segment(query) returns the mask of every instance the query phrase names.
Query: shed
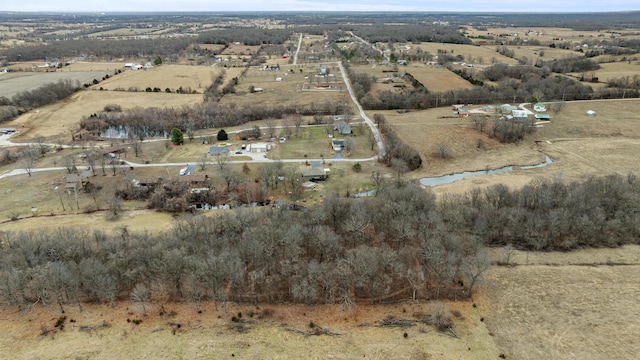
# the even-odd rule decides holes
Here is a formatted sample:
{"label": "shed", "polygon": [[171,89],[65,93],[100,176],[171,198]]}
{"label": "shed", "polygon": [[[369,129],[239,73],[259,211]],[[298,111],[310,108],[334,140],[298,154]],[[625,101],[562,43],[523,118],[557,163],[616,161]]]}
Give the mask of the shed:
{"label": "shed", "polygon": [[595,116],[596,114],[596,112],[592,110],[588,110],[586,113],[587,116]]}
{"label": "shed", "polygon": [[550,121],[551,119],[549,114],[539,113],[541,114],[535,114],[535,117],[537,120]]}

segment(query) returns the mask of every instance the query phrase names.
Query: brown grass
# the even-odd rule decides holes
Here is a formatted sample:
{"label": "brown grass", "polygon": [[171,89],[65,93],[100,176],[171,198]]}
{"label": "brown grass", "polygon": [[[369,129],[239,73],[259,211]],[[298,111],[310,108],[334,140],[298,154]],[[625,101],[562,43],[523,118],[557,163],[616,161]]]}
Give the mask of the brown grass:
{"label": "brown grass", "polygon": [[[0,342],[4,354],[14,359],[39,358],[53,359],[86,357],[94,359],[126,358],[139,355],[156,359],[197,358],[342,359],[364,358],[369,359],[496,359],[499,352],[476,311],[469,303],[452,303],[451,308],[462,312],[463,317],[454,321],[454,327],[463,340],[440,334],[429,326],[416,326],[405,329],[376,327],[376,322],[390,315],[400,319],[411,318],[412,314],[427,311],[428,303],[371,306],[359,305],[351,311],[337,306],[271,305],[254,306],[229,304],[228,308],[216,310],[212,303],[203,304],[203,313],[197,315],[192,304],[151,304],[148,317],[141,317],[138,305],[124,303],[112,309],[107,305],[86,305],[84,312],[78,312],[77,307],[67,306],[65,330],[41,336],[41,326],[51,329],[61,314],[53,307],[36,307],[32,310],[19,313],[4,310],[0,325],[3,329]],[[309,322],[340,335],[332,336],[325,335],[305,337],[289,330],[309,331]],[[254,323],[245,324],[248,330],[242,333],[229,329],[230,321],[240,311],[243,319]],[[110,327],[88,331],[80,331],[81,326],[99,326],[106,322]],[[167,311],[177,312],[172,316],[159,316],[161,305]],[[142,319],[142,323],[135,325],[125,319]],[[268,308],[270,316],[260,317]]]}
{"label": "brown grass", "polygon": [[443,92],[449,90],[469,89],[474,88],[472,84],[445,68],[436,68],[436,67],[419,64],[410,64],[405,70],[424,85],[429,91],[436,92]]}
{"label": "brown grass", "polygon": [[198,92],[202,93],[206,87],[212,83],[212,79],[221,71],[218,67],[204,66],[174,65],[161,65],[150,69],[132,70],[127,70],[99,84],[98,86],[108,90],[113,90],[117,88],[121,88],[127,90],[131,87],[136,87],[143,91],[148,87],[154,88],[159,87],[163,93],[167,87],[174,91],[180,87],[184,89],[189,88]]}
{"label": "brown grass", "polygon": [[62,138],[66,144],[71,138],[71,129],[77,129],[81,116],[88,116],[93,113],[101,111],[108,104],[119,104],[123,109],[137,107],[162,106],[172,107],[198,103],[202,101],[202,95],[170,94],[164,93],[128,92],[91,90],[93,91],[85,91],[75,94],[63,101],[31,111],[3,125],[16,128],[25,133],[14,140],[31,139],[40,136],[48,138]]}
{"label": "brown grass", "polygon": [[[600,359],[604,358],[633,359],[640,351],[640,345],[635,335],[639,329],[640,317],[636,300],[640,293],[635,279],[640,275],[638,246],[629,246],[622,249],[601,249],[559,254],[534,254],[535,265],[511,267],[493,267],[486,273],[485,292],[477,298],[478,308],[486,310],[485,321],[496,342],[510,359]],[[633,265],[611,266],[607,265],[591,266],[587,264],[603,264],[612,259],[627,258]],[[634,259],[629,259],[629,255],[620,256],[621,251],[631,252]],[[547,261],[558,265],[536,265]],[[517,262],[525,260],[521,256]]]}

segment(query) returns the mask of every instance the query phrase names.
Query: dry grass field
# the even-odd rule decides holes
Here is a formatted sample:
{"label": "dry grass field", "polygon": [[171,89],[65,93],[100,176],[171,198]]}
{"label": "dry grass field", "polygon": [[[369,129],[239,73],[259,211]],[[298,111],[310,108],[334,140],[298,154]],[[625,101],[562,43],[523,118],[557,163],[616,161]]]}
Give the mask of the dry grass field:
{"label": "dry grass field", "polygon": [[[640,74],[640,63],[636,62],[628,62],[622,61],[620,62],[608,63],[604,63],[600,64],[601,68],[597,70],[592,72],[588,72],[588,75],[592,73],[597,77],[600,82],[607,82],[611,79],[616,79],[626,77],[632,78]],[[581,74],[579,73],[575,73],[571,75],[580,76]]]}
{"label": "dry grass field", "polygon": [[517,267],[493,267],[486,274],[484,290],[476,299],[480,308],[486,309],[485,321],[496,342],[508,359],[635,359],[640,351],[640,345],[636,335],[640,328],[640,313],[637,301],[640,291],[637,280],[640,275],[640,248],[635,245],[617,249],[596,249],[580,250],[569,253],[533,253],[529,256],[520,252],[512,258]]}
{"label": "dry grass field", "polygon": [[[149,306],[150,316],[142,318],[139,306],[131,303],[120,304],[114,310],[107,305],[85,305],[82,313],[75,307],[68,306],[64,330],[41,335],[42,328],[52,328],[60,314],[55,307],[36,307],[32,310],[19,313],[12,310],[2,312],[0,342],[4,355],[11,354],[11,359],[53,359],[78,358],[105,359],[139,357],[158,359],[174,359],[178,358],[201,359],[241,358],[250,359],[391,359],[496,359],[500,353],[480,317],[480,312],[467,302],[450,303],[451,309],[460,311],[461,317],[454,320],[454,328],[460,339],[440,333],[428,325],[418,325],[407,328],[388,328],[377,326],[377,322],[391,316],[400,319],[411,319],[414,313],[427,311],[428,303],[411,303],[373,306],[359,305],[350,310],[336,306],[272,305],[251,306],[230,304],[224,309],[216,310],[213,304],[203,303],[203,313],[198,315],[191,304],[158,303]],[[337,335],[304,336],[291,330],[308,332],[310,322]],[[239,326],[229,320],[239,312],[247,323]],[[160,306],[176,315],[159,316]],[[143,319],[142,324],[135,325],[126,319]]]}
{"label": "dry grass field", "polygon": [[417,80],[421,82],[430,92],[444,92],[448,90],[470,89],[474,87],[472,84],[445,68],[439,68],[422,64],[410,64],[405,68],[404,66],[401,70],[408,72]]}
{"label": "dry grass field", "polygon": [[121,89],[127,90],[132,87],[137,88],[143,91],[148,87],[155,88],[159,88],[164,92],[167,87],[173,91],[181,87],[185,89],[189,88],[201,94],[206,87],[212,83],[214,77],[220,73],[221,69],[217,67],[205,66],[175,65],[162,65],[150,69],[132,70],[125,70],[124,72],[102,82],[98,86],[108,90]]}
{"label": "dry grass field", "polygon": [[507,46],[509,49],[514,51],[516,59],[526,57],[534,62],[539,58],[539,59],[544,61],[548,61],[556,59],[561,59],[569,57],[580,57],[584,54],[572,50],[556,48],[551,48],[547,46]]}
{"label": "dry grass field", "polygon": [[81,84],[90,83],[95,79],[101,80],[106,75],[112,75],[113,71],[103,70],[96,70],[94,71],[84,71],[44,72],[20,72],[0,73],[0,95],[10,98],[20,92],[33,90],[47,83],[54,83],[63,80],[70,80],[73,82],[77,81]]}
{"label": "dry grass field", "polygon": [[438,50],[442,50],[453,56],[462,55],[465,62],[479,64],[491,64],[492,59],[495,58],[495,61],[499,63],[516,64],[517,60],[501,55],[495,51],[495,47],[489,48],[482,46],[459,44],[426,43],[425,43],[421,43],[413,46],[412,50],[416,50],[419,48],[434,55],[438,55]]}
{"label": "dry grass field", "polygon": [[163,107],[177,107],[202,102],[202,94],[187,94],[134,92],[89,90],[77,93],[61,102],[49,105],[26,113],[11,121],[4,123],[3,126],[16,128],[24,133],[19,136],[13,137],[13,140],[18,142],[42,136],[53,141],[59,139],[66,143],[71,140],[71,132],[77,130],[81,117],[100,111],[108,104],[118,104],[124,109],[138,107],[148,107],[152,106]]}
{"label": "dry grass field", "polygon": [[[565,109],[557,115],[551,113],[552,121],[539,128],[522,143],[504,145],[472,129],[472,121],[467,118],[441,118],[452,114],[450,107],[403,114],[395,112],[382,112],[390,124],[394,125],[401,137],[421,152],[424,161],[422,169],[410,175],[414,177],[435,176],[459,172],[497,168],[510,165],[530,165],[544,162],[544,153],[555,161],[551,166],[536,169],[516,170],[495,175],[473,177],[434,188],[435,193],[465,192],[474,187],[484,187],[499,183],[518,188],[537,177],[560,176],[568,181],[581,180],[587,175],[601,175],[615,173],[625,175],[631,172],[640,173],[640,164],[634,159],[640,148],[640,129],[635,109],[640,101],[634,100],[576,102],[568,103]],[[435,148],[440,144],[446,144],[452,157],[442,160],[435,155]],[[593,117],[586,116],[586,111],[591,109],[598,113]],[[483,149],[477,149],[477,139],[483,139]]]}

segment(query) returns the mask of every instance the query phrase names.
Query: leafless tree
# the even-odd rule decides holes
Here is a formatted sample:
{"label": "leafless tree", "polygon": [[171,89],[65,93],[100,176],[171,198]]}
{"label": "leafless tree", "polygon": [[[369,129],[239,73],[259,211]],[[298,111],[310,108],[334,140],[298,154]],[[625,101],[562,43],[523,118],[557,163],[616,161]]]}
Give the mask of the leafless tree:
{"label": "leafless tree", "polygon": [[40,158],[40,154],[38,150],[29,146],[21,151],[21,155],[24,168],[28,175],[32,176],[33,167],[38,158]]}
{"label": "leafless tree", "polygon": [[64,163],[68,174],[76,173],[77,172],[76,163],[76,156],[73,154],[68,154],[63,157]]}
{"label": "leafless tree", "polygon": [[296,138],[298,138],[300,134],[300,129],[303,122],[303,116],[297,113],[292,115],[293,124],[295,128],[295,134]]}
{"label": "leafless tree", "polygon": [[142,308],[142,316],[148,316],[147,308],[147,304],[151,298],[149,289],[143,284],[137,284],[134,288],[131,293],[131,300],[135,303],[139,303]]}
{"label": "leafless tree", "polygon": [[274,120],[272,119],[268,119],[270,120],[266,120],[265,123],[267,128],[267,132],[268,136],[270,139],[275,138],[276,132],[276,124]]}
{"label": "leafless tree", "polygon": [[135,141],[131,144],[134,152],[134,156],[136,157],[140,156],[139,155],[142,151],[142,146],[141,142]]}

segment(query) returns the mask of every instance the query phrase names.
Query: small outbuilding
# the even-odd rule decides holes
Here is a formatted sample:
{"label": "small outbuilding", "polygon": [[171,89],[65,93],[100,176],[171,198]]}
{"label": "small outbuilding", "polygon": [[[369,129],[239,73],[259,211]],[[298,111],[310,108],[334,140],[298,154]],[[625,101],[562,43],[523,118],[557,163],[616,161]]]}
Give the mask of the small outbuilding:
{"label": "small outbuilding", "polygon": [[592,110],[588,110],[586,113],[587,116],[595,116],[596,114],[596,112]]}

